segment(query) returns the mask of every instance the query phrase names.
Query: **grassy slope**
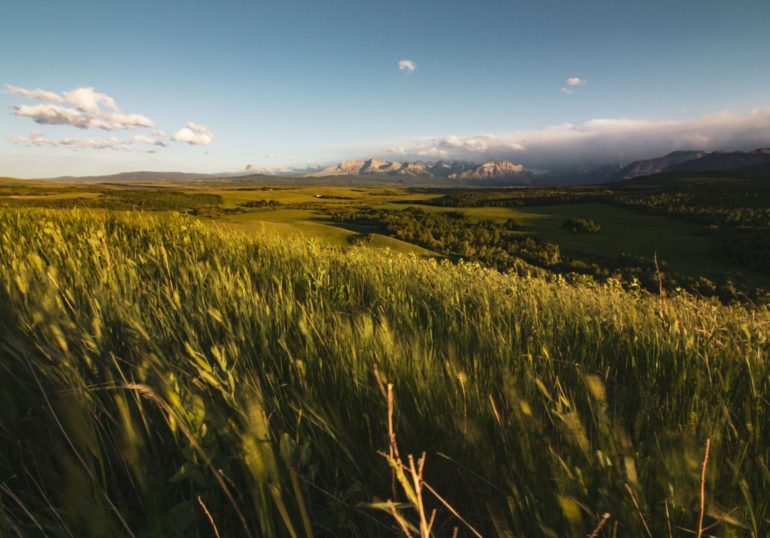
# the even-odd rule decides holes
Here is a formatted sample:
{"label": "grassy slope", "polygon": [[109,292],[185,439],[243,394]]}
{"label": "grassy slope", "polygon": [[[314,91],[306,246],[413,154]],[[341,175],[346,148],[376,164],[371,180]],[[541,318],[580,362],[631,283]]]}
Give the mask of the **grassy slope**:
{"label": "grassy slope", "polygon": [[[673,270],[696,275],[738,273],[759,284],[767,284],[768,277],[713,259],[709,254],[709,238],[698,234],[698,225],[685,221],[635,212],[631,210],[605,204],[587,203],[521,207],[517,208],[495,207],[463,208],[458,210],[473,218],[503,221],[512,218],[523,225],[523,232],[560,245],[565,253],[574,255],[615,256],[626,253],[651,259],[653,252]],[[311,204],[329,207],[373,207],[397,210],[409,207],[408,202],[418,202],[439,195],[415,192],[400,188],[370,187],[308,186],[218,188],[209,184],[198,186],[178,182],[174,187],[190,194],[211,194],[222,196],[222,207],[234,208],[245,202],[255,200],[275,200],[284,205]],[[220,216],[214,221],[227,227],[251,233],[265,229],[286,235],[313,238],[334,246],[347,245],[354,232],[334,225],[328,217],[313,209],[280,209],[273,211],[261,211]],[[24,199],[44,203],[64,198],[93,198],[101,193],[63,184],[34,182],[13,182],[32,190],[27,194],[9,196],[10,201]],[[591,218],[603,226],[599,234],[574,234],[561,229],[562,220],[571,217]],[[393,244],[400,252],[426,254],[420,247],[401,242]],[[34,188],[55,188],[59,191],[41,195],[34,194]],[[419,205],[421,209],[428,211],[451,211],[456,209]]]}
{"label": "grassy slope", "polygon": [[[768,399],[770,395],[767,311],[715,305],[682,297],[664,300],[610,288],[582,288],[505,276],[470,265],[454,265],[360,248],[340,250],[264,234],[256,238],[218,233],[184,218],[3,209],[0,213],[0,349],[3,373],[0,381],[0,533],[93,535],[210,536],[213,530],[199,503],[204,502],[223,536],[300,536],[308,519],[317,535],[395,535],[392,520],[360,504],[393,496],[387,464],[376,452],[386,447],[386,406],[376,374],[395,385],[397,433],[403,454],[428,450],[427,480],[488,536],[585,536],[604,512],[611,513],[606,536],[643,536],[646,523],[657,537],[671,527],[697,527],[701,464],[706,438],[713,442],[706,482],[707,525],[731,511],[716,529],[719,534],[765,536],[770,531]],[[437,535],[447,535],[458,521],[441,509]]]}

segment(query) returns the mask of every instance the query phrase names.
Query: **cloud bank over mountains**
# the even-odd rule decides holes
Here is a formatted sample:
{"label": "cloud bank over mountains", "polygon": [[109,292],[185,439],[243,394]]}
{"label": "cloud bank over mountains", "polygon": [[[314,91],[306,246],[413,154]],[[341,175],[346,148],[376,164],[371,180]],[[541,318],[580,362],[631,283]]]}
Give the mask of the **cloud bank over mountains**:
{"label": "cloud bank over mountains", "polygon": [[399,142],[387,148],[369,149],[370,153],[410,160],[465,160],[481,162],[491,159],[506,159],[521,163],[531,169],[546,169],[631,161],[665,154],[676,150],[695,149],[712,151],[747,150],[770,145],[770,106],[745,112],[722,112],[688,120],[656,120],[617,118],[602,118],[589,120],[578,124],[567,123],[536,130],[466,136],[442,136]]}
{"label": "cloud bank over mountains", "polygon": [[31,119],[39,125],[54,126],[69,126],[84,130],[100,130],[107,131],[145,129],[148,133],[126,138],[119,138],[115,136],[90,138],[86,139],[73,137],[51,138],[42,133],[34,133],[28,136],[19,135],[8,137],[11,142],[25,145],[99,150],[106,149],[136,151],[137,144],[156,146],[150,152],[167,146],[170,141],[185,142],[190,145],[207,145],[214,141],[214,134],[204,126],[191,122],[176,132],[174,136],[167,140],[165,133],[156,129],[155,121],[142,114],[122,112],[113,96],[96,91],[93,87],[81,87],[61,93],[38,88],[32,89],[6,84],[4,87],[6,94],[43,102],[35,105],[20,104],[11,106],[11,111],[14,115]]}

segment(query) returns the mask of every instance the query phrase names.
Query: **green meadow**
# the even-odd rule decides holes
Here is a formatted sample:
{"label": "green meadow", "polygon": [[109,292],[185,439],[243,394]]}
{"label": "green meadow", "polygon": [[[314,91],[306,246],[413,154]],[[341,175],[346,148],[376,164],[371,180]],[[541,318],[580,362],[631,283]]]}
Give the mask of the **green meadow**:
{"label": "green meadow", "polygon": [[[558,244],[563,251],[576,255],[609,256],[628,254],[643,257],[656,256],[673,269],[695,275],[704,273],[741,271],[762,284],[768,282],[768,278],[710,256],[708,238],[698,234],[699,225],[659,215],[652,215],[604,203],[589,203],[510,207],[486,207],[452,208],[431,206],[424,203],[441,196],[435,192],[394,187],[342,187],[330,186],[232,187],[224,189],[208,184],[202,186],[164,187],[166,192],[188,196],[217,196],[214,206],[227,210],[237,210],[245,204],[258,200],[274,201],[280,204],[273,210],[245,210],[239,213],[220,213],[200,219],[208,224],[246,232],[267,230],[293,237],[311,238],[333,246],[347,246],[357,230],[350,227],[344,228],[331,221],[326,211],[337,208],[366,207],[396,211],[410,207],[439,212],[460,211],[471,221],[488,220],[501,222],[512,218],[521,225],[521,233]],[[4,194],[0,188],[0,204],[34,206],[99,207],[98,200],[107,198],[116,191],[145,193],[157,189],[157,184],[139,190],[131,189],[129,185],[116,189],[63,185],[54,192],[49,190],[36,193],[34,188],[27,188],[23,194]],[[602,225],[602,234],[575,234],[561,229],[562,221],[573,217],[591,218]],[[380,235],[374,244],[407,253],[432,254],[423,248]],[[187,208],[174,200],[168,209],[182,210]],[[116,209],[133,209],[130,204]],[[160,207],[151,210],[164,210]]]}
{"label": "green meadow", "polygon": [[[695,223],[600,202],[457,208],[430,205],[443,193],[395,188],[221,188],[206,186],[148,190],[81,185],[29,189],[3,183],[0,228],[0,536],[454,536],[767,536],[770,531],[770,432],[766,426],[770,401],[770,309],[750,301],[721,300],[683,291],[650,292],[612,277],[574,279],[525,264],[522,271],[499,270],[486,251],[472,246],[461,256],[444,236],[404,241],[406,226],[450,223],[454,234],[490,235],[490,243],[532,237],[527,249],[548,241],[579,255],[649,254],[684,272],[742,268],[714,257]],[[601,231],[578,235],[563,228],[565,218],[589,218]]]}

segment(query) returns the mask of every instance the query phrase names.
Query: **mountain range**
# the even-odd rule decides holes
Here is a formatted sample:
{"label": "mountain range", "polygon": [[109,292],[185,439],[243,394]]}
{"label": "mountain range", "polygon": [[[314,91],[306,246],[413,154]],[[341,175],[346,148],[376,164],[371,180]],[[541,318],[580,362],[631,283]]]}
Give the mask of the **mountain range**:
{"label": "mountain range", "polygon": [[677,151],[658,158],[636,161],[623,168],[611,178],[615,181],[664,173],[674,172],[689,173],[734,171],[758,165],[770,164],[770,148],[761,148],[753,151],[743,152],[738,151],[728,152]]}
{"label": "mountain range", "polygon": [[314,183],[328,182],[337,184],[355,182],[379,184],[396,183],[404,185],[511,186],[587,184],[614,182],[667,173],[726,173],[759,177],[770,177],[770,147],[751,151],[709,152],[697,150],[675,151],[660,157],[636,161],[629,164],[611,163],[600,165],[589,165],[536,172],[527,169],[524,165],[506,160],[490,160],[480,164],[474,162],[445,160],[433,161],[389,161],[375,158],[343,161],[333,166],[301,169],[295,168],[272,169],[249,166],[242,171],[213,174],[205,174],[174,172],[130,172],[101,176],[54,178],[58,180],[74,180],[94,182],[157,181],[250,181],[288,181]]}
{"label": "mountain range", "polygon": [[517,185],[547,185],[601,183],[612,182],[665,173],[706,173],[746,171],[751,167],[755,172],[770,166],[770,148],[761,148],[752,151],[710,152],[699,150],[675,151],[660,157],[636,161],[629,164],[611,163],[600,165],[587,165],[564,169],[555,169],[537,173],[527,169],[524,165],[505,160],[491,160],[480,164],[464,161],[450,161],[444,160],[433,162],[422,161],[410,162],[388,161],[374,158],[370,159],[343,161],[336,165],[305,174],[306,177],[373,176],[427,178],[460,184]]}
{"label": "mountain range", "polygon": [[505,160],[492,160],[479,164],[462,161],[441,161],[431,162],[423,161],[411,162],[387,161],[374,159],[342,161],[338,164],[307,175],[308,177],[351,176],[362,176],[374,174],[398,177],[415,177],[467,181],[481,180],[504,181],[511,184],[528,185],[533,183],[534,175],[522,165]]}

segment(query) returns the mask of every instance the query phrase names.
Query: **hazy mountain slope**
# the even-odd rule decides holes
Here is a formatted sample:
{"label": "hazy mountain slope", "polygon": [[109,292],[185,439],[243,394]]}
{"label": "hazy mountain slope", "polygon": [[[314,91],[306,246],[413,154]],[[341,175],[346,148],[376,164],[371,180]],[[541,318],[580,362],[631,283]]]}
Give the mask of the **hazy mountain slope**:
{"label": "hazy mountain slope", "polygon": [[765,148],[752,151],[715,152],[695,151],[677,151],[658,158],[637,161],[623,168],[613,179],[621,180],[653,175],[669,172],[720,172],[733,170],[770,163],[770,149]]}
{"label": "hazy mountain slope", "polygon": [[625,167],[616,174],[615,179],[619,180],[658,174],[666,171],[678,165],[701,158],[708,153],[701,151],[675,151],[661,157],[650,159],[636,161]]}
{"label": "hazy mountain slope", "polygon": [[770,149],[760,149],[750,152],[716,152],[707,154],[700,158],[668,167],[666,171],[677,172],[714,172],[734,170],[755,165],[770,163]]}
{"label": "hazy mountain slope", "polygon": [[622,164],[616,163],[601,165],[589,165],[567,169],[557,169],[548,171],[535,176],[535,180],[538,184],[551,185],[590,184],[604,183],[612,181],[623,168]]}
{"label": "hazy mountain slope", "polygon": [[167,172],[138,171],[134,172],[127,172],[107,175],[85,176],[63,176],[50,179],[58,181],[110,182],[140,181],[179,180],[186,180],[209,179],[219,177],[227,177],[227,174],[205,174],[199,173]]}

